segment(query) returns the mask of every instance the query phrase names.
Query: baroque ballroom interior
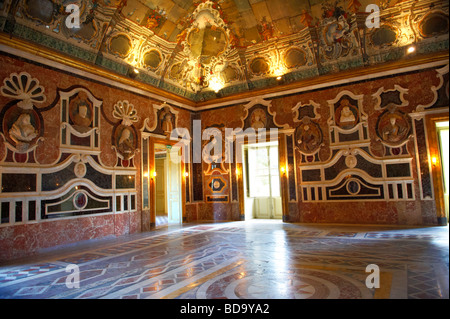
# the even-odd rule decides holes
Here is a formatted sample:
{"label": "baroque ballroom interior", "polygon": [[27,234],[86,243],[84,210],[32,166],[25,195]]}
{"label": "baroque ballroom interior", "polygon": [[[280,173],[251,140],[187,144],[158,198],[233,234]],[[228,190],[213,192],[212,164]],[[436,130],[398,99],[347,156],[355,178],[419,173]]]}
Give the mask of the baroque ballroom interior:
{"label": "baroque ballroom interior", "polygon": [[449,245],[448,223],[449,1],[420,0],[0,0],[0,299],[448,299]]}

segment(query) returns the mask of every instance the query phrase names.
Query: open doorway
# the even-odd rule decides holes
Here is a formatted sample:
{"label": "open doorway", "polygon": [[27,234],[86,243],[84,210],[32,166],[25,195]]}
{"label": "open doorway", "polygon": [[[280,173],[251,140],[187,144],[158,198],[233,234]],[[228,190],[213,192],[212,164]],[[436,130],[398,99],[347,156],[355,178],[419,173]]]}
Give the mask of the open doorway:
{"label": "open doorway", "polygon": [[280,184],[278,146],[278,142],[270,142],[266,143],[262,143],[243,145],[243,152],[244,156],[243,167],[244,195],[245,201],[244,205],[245,215],[245,220],[258,219],[282,219],[282,201],[281,197]]}
{"label": "open doorway", "polygon": [[154,170],[155,192],[155,226],[180,224],[182,220],[182,181],[181,172],[182,174],[181,163],[179,157],[181,150],[174,146],[154,143]]}
{"label": "open doorway", "polygon": [[437,122],[436,126],[438,134],[439,145],[440,155],[441,161],[440,159],[443,182],[444,198],[445,213],[447,221],[449,220],[449,123],[447,120],[442,122]]}

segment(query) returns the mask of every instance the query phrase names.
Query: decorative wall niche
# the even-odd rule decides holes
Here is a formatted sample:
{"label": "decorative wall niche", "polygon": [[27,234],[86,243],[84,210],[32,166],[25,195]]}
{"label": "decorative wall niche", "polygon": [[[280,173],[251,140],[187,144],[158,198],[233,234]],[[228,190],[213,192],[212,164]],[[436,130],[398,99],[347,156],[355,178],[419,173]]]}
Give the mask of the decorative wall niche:
{"label": "decorative wall niche", "polygon": [[408,140],[412,132],[412,126],[411,121],[408,115],[403,112],[399,111],[396,107],[392,107],[381,114],[378,119],[376,128],[377,134],[382,144],[390,148],[397,149],[402,147]]}
{"label": "decorative wall niche", "polygon": [[204,142],[202,154],[202,160],[207,166],[207,170],[203,172],[206,179],[206,202],[212,202],[229,203],[229,171],[225,168],[225,163],[229,154],[226,153],[225,140],[224,132],[221,129],[224,125],[215,125],[205,129],[202,134],[204,139],[209,136],[209,139]]}
{"label": "decorative wall niche", "polygon": [[331,148],[341,145],[346,145],[350,143],[366,143],[369,141],[368,128],[368,117],[366,113],[364,113],[362,103],[363,99],[363,95],[355,95],[349,91],[343,91],[334,99],[328,101],[331,116],[328,120]]}
{"label": "decorative wall niche", "polygon": [[144,125],[141,131],[157,137],[170,138],[171,132],[177,128],[177,121],[178,111],[176,111],[168,104],[164,102],[163,104],[159,105],[153,104],[154,120],[151,127],[149,123],[151,119],[147,118],[144,121]]}
{"label": "decorative wall niche", "polygon": [[323,133],[321,127],[316,121],[321,118],[318,110],[321,106],[313,101],[309,101],[309,103],[303,105],[300,101],[294,108],[294,122],[299,123],[295,132],[295,147],[301,154],[301,162],[312,162],[319,161],[318,153],[323,144]]}
{"label": "decorative wall niche", "polygon": [[449,63],[443,67],[436,70],[437,74],[436,76],[439,80],[439,85],[430,87],[433,93],[434,97],[431,103],[424,105],[418,105],[416,108],[416,112],[421,112],[437,108],[448,108],[449,104]]}
{"label": "decorative wall niche", "polygon": [[65,90],[59,90],[58,93],[60,98],[61,112],[61,146],[64,150],[77,149],[81,149],[93,151],[100,151],[100,109],[102,101],[93,96],[91,92],[87,89],[82,87],[76,87]]}
{"label": "decorative wall niche", "polygon": [[323,136],[322,131],[319,124],[313,121],[307,117],[302,119],[302,123],[297,127],[295,135],[296,147],[300,152],[302,154],[306,156],[306,158],[310,159],[310,157],[316,155],[319,151],[321,146],[323,146]]}
{"label": "decorative wall niche", "polygon": [[251,127],[256,132],[261,129],[269,129],[280,128],[285,129],[289,128],[289,125],[282,125],[278,124],[275,120],[276,112],[270,112],[271,101],[267,101],[260,98],[256,98],[244,106],[246,112],[245,117],[241,118],[242,122],[242,128],[244,131]]}
{"label": "decorative wall niche", "polygon": [[[209,135],[209,140],[204,141],[204,144],[202,148],[202,161],[208,165],[207,169],[204,174],[207,175],[211,175],[215,173],[220,174],[229,174],[224,164],[227,160],[227,155],[225,151],[225,143],[224,132],[218,127],[213,126],[205,129],[202,134],[203,138]],[[219,155],[216,155],[216,151],[218,151]]]}
{"label": "decorative wall niche", "polygon": [[132,124],[135,123],[139,120],[134,105],[125,100],[117,102],[114,106],[113,117],[121,121],[113,127],[112,140],[113,147],[116,151],[118,156],[122,163],[122,166],[128,167],[129,160],[133,158],[138,148],[138,133],[136,129]]}
{"label": "decorative wall niche", "polygon": [[394,89],[390,89],[386,90],[382,87],[374,94],[371,96],[376,100],[376,104],[374,108],[376,110],[383,110],[392,105],[399,107],[405,107],[409,105],[409,101],[406,100],[404,96],[407,94],[409,90],[402,87],[398,85],[394,85]]}
{"label": "decorative wall niche", "polygon": [[44,121],[41,113],[41,109],[37,108],[33,103],[41,103],[45,102],[46,98],[44,94],[45,89],[40,85],[38,80],[24,71],[19,74],[13,73],[3,81],[3,85],[0,89],[2,95],[7,97],[15,99],[3,108],[0,114],[0,118],[2,118],[1,129],[0,133],[5,139],[7,148],[12,152],[12,161],[27,162],[31,155],[27,154],[36,148],[43,135],[44,129]]}

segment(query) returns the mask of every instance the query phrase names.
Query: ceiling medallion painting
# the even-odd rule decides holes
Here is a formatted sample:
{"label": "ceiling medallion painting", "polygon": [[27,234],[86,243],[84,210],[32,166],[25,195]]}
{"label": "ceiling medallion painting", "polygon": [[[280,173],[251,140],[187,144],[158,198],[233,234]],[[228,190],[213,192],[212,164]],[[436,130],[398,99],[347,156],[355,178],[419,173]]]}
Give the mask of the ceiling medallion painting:
{"label": "ceiling medallion painting", "polygon": [[226,58],[227,54],[231,48],[230,42],[231,32],[223,18],[223,13],[217,3],[208,0],[199,4],[192,15],[191,21],[191,26],[184,30],[182,34],[184,40],[180,42],[184,47],[183,53],[187,57],[187,61],[183,62],[178,69],[178,71],[191,73],[184,76],[191,78],[190,87],[194,92],[198,92],[207,87],[217,90],[223,83],[216,73],[225,69],[228,64]]}
{"label": "ceiling medallion painting", "polygon": [[[0,10],[0,30],[16,37],[97,66],[196,102],[202,102],[224,96],[295,82],[344,70],[400,60],[408,56],[406,48],[416,43],[418,53],[441,53],[448,50],[448,0],[391,0],[370,2],[358,0],[257,0],[168,0],[164,1],[116,0],[4,0]],[[365,24],[368,3],[377,5],[380,9],[380,28],[367,28]],[[71,14],[66,11],[71,3],[79,7],[80,28],[66,26],[66,20]]]}
{"label": "ceiling medallion painting", "polygon": [[160,27],[163,22],[167,19],[167,14],[165,10],[160,8],[157,5],[156,9],[151,9],[148,14],[148,16],[146,22],[146,27],[150,29],[151,30]]}

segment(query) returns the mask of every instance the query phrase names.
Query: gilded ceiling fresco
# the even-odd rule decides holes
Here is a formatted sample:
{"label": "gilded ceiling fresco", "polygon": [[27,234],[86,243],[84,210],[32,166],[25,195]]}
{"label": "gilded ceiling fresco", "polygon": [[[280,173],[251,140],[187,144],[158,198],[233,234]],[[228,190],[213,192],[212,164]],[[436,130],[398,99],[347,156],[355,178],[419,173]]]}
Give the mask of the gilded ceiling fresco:
{"label": "gilded ceiling fresco", "polygon": [[[0,0],[0,29],[14,37],[33,42],[112,71],[176,94],[197,102],[256,89],[287,83],[348,69],[367,66],[403,58],[409,45],[415,44],[418,48],[417,53],[430,53],[448,50],[448,0],[414,0],[247,0]],[[368,5],[376,5],[380,10],[379,27],[367,27]],[[67,9],[74,4],[79,8],[79,26],[75,27],[66,21],[73,21],[73,10]]]}

